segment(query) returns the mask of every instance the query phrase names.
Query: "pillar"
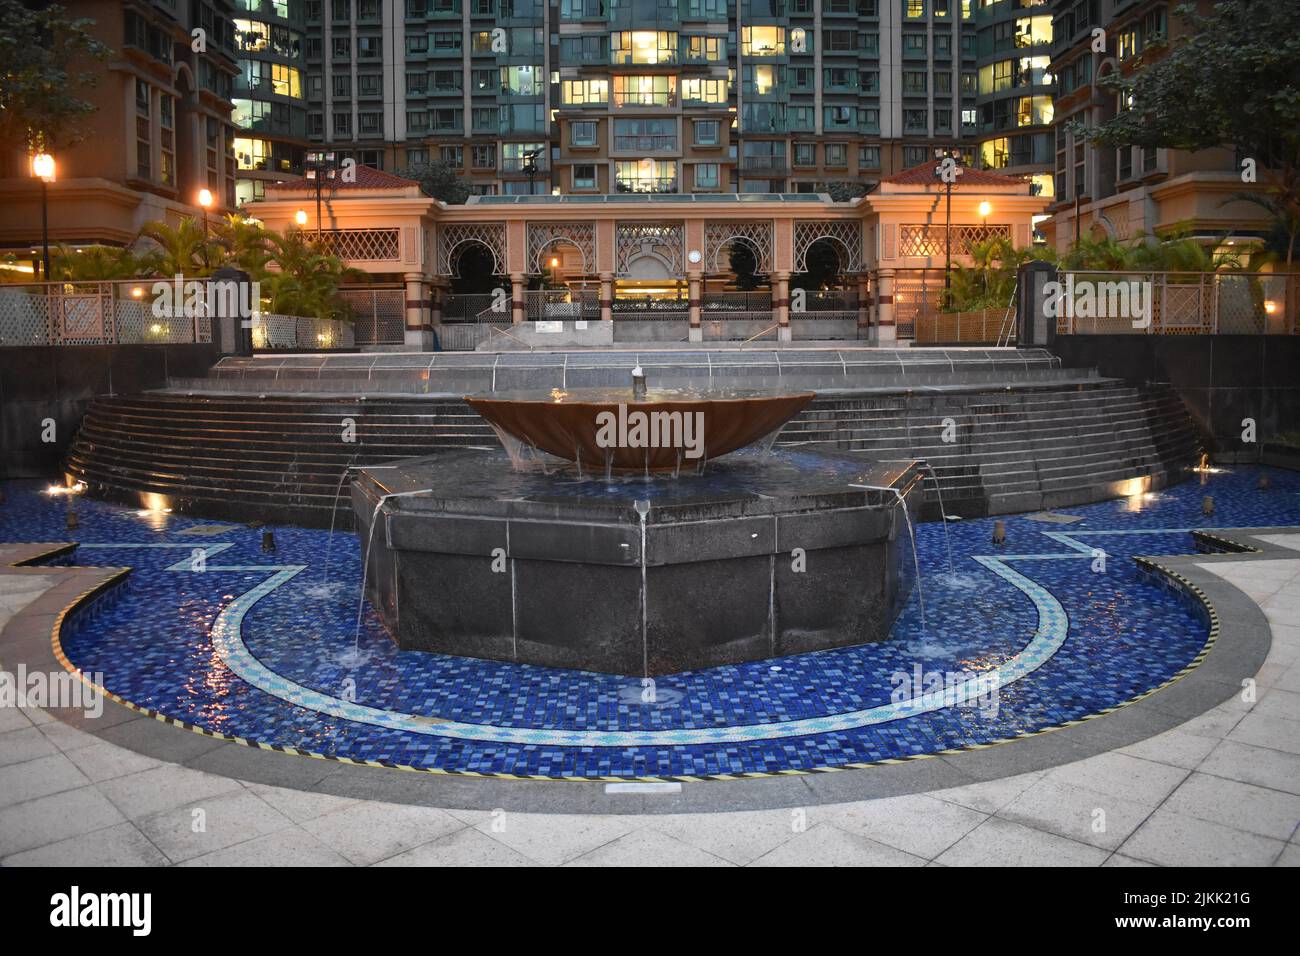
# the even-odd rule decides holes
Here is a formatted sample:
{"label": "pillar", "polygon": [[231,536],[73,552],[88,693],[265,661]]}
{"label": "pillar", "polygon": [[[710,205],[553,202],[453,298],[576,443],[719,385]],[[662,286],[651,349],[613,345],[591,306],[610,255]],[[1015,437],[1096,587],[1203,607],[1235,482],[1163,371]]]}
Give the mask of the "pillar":
{"label": "pillar", "polygon": [[894,289],[894,269],[882,269],[877,272],[877,280],[875,284],[875,306],[877,318],[877,344],[881,347],[897,347],[897,339],[895,323],[893,297]]}
{"label": "pillar", "polygon": [[772,274],[775,284],[773,307],[775,311],[778,328],[778,341],[791,341],[792,337],[790,324],[789,303],[789,283],[790,273],[786,271],[779,271]]}
{"label": "pillar", "polygon": [[601,272],[599,276],[599,292],[601,316],[601,321],[606,322],[612,321],[613,282],[614,278],[613,273]]}
{"label": "pillar", "polygon": [[519,325],[525,321],[525,277],[523,273],[510,273],[511,287],[512,324]]}
{"label": "pillar", "polygon": [[433,345],[433,334],[427,311],[427,281],[422,273],[405,273],[404,277],[405,289],[405,317],[404,344],[408,350],[419,351],[430,350]]}
{"label": "pillar", "polygon": [[857,322],[859,339],[871,339],[871,311],[870,287],[868,274],[864,272],[858,274],[858,313]]}
{"label": "pillar", "polygon": [[689,313],[689,322],[688,341],[693,342],[702,342],[701,310],[702,302],[702,290],[703,278],[700,272],[689,272],[688,277]]}

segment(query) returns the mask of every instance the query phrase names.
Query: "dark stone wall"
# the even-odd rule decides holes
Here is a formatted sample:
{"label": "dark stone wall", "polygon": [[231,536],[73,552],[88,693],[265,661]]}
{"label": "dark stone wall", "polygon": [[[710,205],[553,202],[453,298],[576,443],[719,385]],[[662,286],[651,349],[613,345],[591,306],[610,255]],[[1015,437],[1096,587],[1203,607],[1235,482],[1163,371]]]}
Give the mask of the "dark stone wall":
{"label": "dark stone wall", "polygon": [[[92,399],[99,395],[130,394],[165,385],[168,377],[202,377],[219,356],[214,344],[154,345],[18,347],[0,348],[0,478],[45,477],[55,475]],[[55,420],[55,441],[42,442],[43,420]]]}
{"label": "dark stone wall", "polygon": [[[1096,367],[1102,375],[1136,382],[1151,381],[1172,383],[1211,447],[1218,454],[1242,456],[1243,460],[1258,458],[1263,442],[1282,432],[1300,430],[1300,335],[1057,335],[1052,348],[1066,367],[1085,368]],[[1248,445],[1242,441],[1243,419],[1250,417],[1257,421],[1256,444]]]}

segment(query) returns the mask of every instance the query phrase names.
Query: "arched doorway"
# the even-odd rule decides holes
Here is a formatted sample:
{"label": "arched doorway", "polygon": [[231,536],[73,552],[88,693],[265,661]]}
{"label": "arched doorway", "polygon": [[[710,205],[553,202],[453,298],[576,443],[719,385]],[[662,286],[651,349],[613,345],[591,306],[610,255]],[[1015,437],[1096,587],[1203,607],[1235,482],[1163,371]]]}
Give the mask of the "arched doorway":
{"label": "arched doorway", "polygon": [[503,278],[497,271],[496,257],[492,249],[482,242],[467,239],[453,249],[450,256],[453,273],[451,279],[451,291],[453,295],[491,295],[494,289],[502,287]]}

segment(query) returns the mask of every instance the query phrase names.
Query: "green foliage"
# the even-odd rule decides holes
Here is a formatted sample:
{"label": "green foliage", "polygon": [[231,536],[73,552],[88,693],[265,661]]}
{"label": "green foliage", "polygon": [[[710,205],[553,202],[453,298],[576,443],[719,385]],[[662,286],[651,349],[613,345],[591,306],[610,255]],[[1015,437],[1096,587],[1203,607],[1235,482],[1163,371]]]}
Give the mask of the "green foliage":
{"label": "green foliage", "polygon": [[[83,138],[78,122],[94,111],[94,105],[79,95],[97,80],[99,61],[107,59],[111,51],[89,33],[90,20],[69,18],[67,10],[60,4],[51,4],[40,10],[18,0],[0,0],[0,141],[13,147],[23,143],[30,151],[54,149],[73,145]],[[74,69],[75,64],[88,69]]]}
{"label": "green foliage", "polygon": [[272,249],[268,237],[270,233],[261,224],[231,213],[213,227],[213,237],[220,251],[220,256],[223,265],[237,268],[249,274],[251,279],[259,281],[266,277],[272,257]]}
{"label": "green foliage", "polygon": [[322,318],[338,317],[342,310],[337,300],[338,287],[344,280],[358,277],[357,271],[346,267],[343,261],[329,252],[302,230],[292,226],[281,233],[266,230],[266,239],[271,259],[278,268],[267,272],[261,280],[263,295],[270,300],[269,311],[280,314]]}
{"label": "green foliage", "polygon": [[51,267],[52,275],[56,280],[69,281],[97,281],[120,280],[138,277],[146,264],[128,248],[104,246],[91,246],[75,251],[61,244],[53,253]]}
{"label": "green foliage", "polygon": [[419,182],[422,192],[426,195],[452,205],[464,204],[472,193],[467,182],[454,167],[442,162],[434,162],[406,168],[397,174]]}
{"label": "green foliage", "polygon": [[753,249],[747,241],[733,241],[728,248],[729,263],[734,279],[734,283],[738,291],[752,291],[758,288],[767,278],[757,272],[758,262]]}
{"label": "green foliage", "polygon": [[146,223],[138,237],[145,240],[143,252],[95,245],[76,252],[60,246],[51,267],[55,277],[69,282],[157,277],[170,279],[178,273],[189,279],[206,277],[222,266],[238,268],[260,283],[269,311],[280,314],[325,318],[348,318],[346,307],[337,299],[338,288],[343,282],[366,278],[316,242],[311,235],[291,226],[282,235],[234,214],[210,225],[209,236],[205,241],[202,223],[192,218],[182,219],[176,227],[157,221]]}
{"label": "green foliage", "polygon": [[185,217],[174,227],[162,221],[149,221],[140,230],[139,237],[149,240],[155,245],[141,256],[144,271],[151,274],[169,278],[178,274],[191,278],[207,277],[222,261],[221,246],[210,233],[205,239],[204,226],[194,217]]}
{"label": "green foliage", "polygon": [[822,291],[839,287],[841,280],[841,270],[839,253],[834,243],[825,239],[814,242],[805,253],[806,272],[794,274],[790,280],[790,288],[811,291]]}
{"label": "green foliage", "polygon": [[1270,221],[1259,258],[1265,261],[1284,263],[1289,266],[1294,262],[1296,254],[1300,251],[1300,204],[1285,205],[1278,197],[1268,194],[1243,192],[1232,194],[1224,203],[1236,201],[1249,203],[1259,206],[1269,213]]}
{"label": "green foliage", "polygon": [[836,202],[846,202],[865,195],[867,190],[865,185],[860,183],[835,181],[824,184],[824,191]]}
{"label": "green foliage", "polygon": [[1044,246],[1031,249],[1016,249],[1008,237],[995,237],[988,240],[971,244],[969,254],[972,261],[970,266],[958,265],[952,270],[950,291],[945,311],[966,311],[986,309],[1007,308],[1015,288],[1018,268],[1032,258],[1050,258],[1051,254]]}
{"label": "green foliage", "polygon": [[[1300,213],[1300,69],[1300,3],[1259,0],[1220,0],[1204,15],[1185,4],[1174,11],[1187,25],[1190,32],[1156,49],[1152,58],[1143,57],[1135,71],[1113,73],[1098,82],[1133,105],[1096,128],[1070,127],[1095,143],[1107,147],[1135,146],[1198,150],[1222,146],[1235,147],[1243,157],[1255,160],[1259,177],[1270,180],[1270,195],[1292,225]],[[1289,233],[1288,249],[1294,254],[1294,233]]]}
{"label": "green foliage", "polygon": [[1038,259],[1055,262],[1062,270],[1093,272],[1169,272],[1196,273],[1259,268],[1260,261],[1252,260],[1248,265],[1237,253],[1215,253],[1212,246],[1181,234],[1160,239],[1140,235],[1128,243],[1108,237],[1096,239],[1084,236],[1059,257],[1050,247],[1015,249],[1007,238],[998,238],[971,245],[971,266],[958,265],[953,268],[949,300],[945,311],[967,311],[1008,307],[1015,288],[1019,266],[1031,260]]}

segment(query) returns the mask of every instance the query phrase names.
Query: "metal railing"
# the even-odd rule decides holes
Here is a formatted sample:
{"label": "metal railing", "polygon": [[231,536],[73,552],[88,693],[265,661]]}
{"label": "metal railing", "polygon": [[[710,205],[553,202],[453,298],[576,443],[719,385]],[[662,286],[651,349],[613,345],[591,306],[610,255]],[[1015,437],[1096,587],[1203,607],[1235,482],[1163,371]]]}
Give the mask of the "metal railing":
{"label": "metal railing", "polygon": [[1058,334],[1295,334],[1300,332],[1300,273],[1075,271],[1058,272],[1060,295],[1046,305],[1055,313]]}
{"label": "metal railing", "polygon": [[439,345],[445,351],[473,351],[482,343],[488,341],[498,332],[510,328],[509,323],[501,324],[493,324],[485,322],[443,324],[437,330]]}
{"label": "metal railing", "polygon": [[620,151],[631,151],[648,152],[677,150],[677,137],[673,135],[614,135],[614,149]]}
{"label": "metal railing", "polygon": [[400,344],[404,341],[405,325],[405,287],[398,285],[365,285],[339,288],[338,297],[347,308],[353,319],[353,326],[356,345],[383,345]]}
{"label": "metal railing", "polygon": [[155,279],[115,281],[63,282],[0,285],[0,346],[159,344],[207,343],[211,341],[211,319],[207,314],[185,315],[185,311],[206,311],[206,301],[173,303],[175,284],[168,282],[168,300],[154,294]]}
{"label": "metal railing", "polygon": [[705,294],[701,304],[701,321],[771,321],[773,317],[771,292],[721,292]]}
{"label": "metal railing", "polygon": [[320,349],[349,348],[355,345],[354,333],[352,324],[343,320],[314,318],[262,313],[252,328],[252,342],[254,350],[297,349]]}
{"label": "metal railing", "polygon": [[616,323],[620,320],[631,321],[689,321],[689,302],[685,299],[615,299],[611,307],[613,319]]}
{"label": "metal railing", "polygon": [[956,344],[1002,344],[1001,339],[1007,332],[1007,309],[986,309],[961,312],[926,312],[915,317],[915,340],[917,344]]}
{"label": "metal railing", "polygon": [[508,296],[489,294],[466,294],[449,296],[442,302],[442,323],[502,323],[509,324],[512,320],[512,306]]}
{"label": "metal railing", "polygon": [[525,316],[527,320],[534,321],[582,320],[597,321],[601,316],[599,292],[595,290],[581,289],[572,290],[534,290],[525,293]]}

